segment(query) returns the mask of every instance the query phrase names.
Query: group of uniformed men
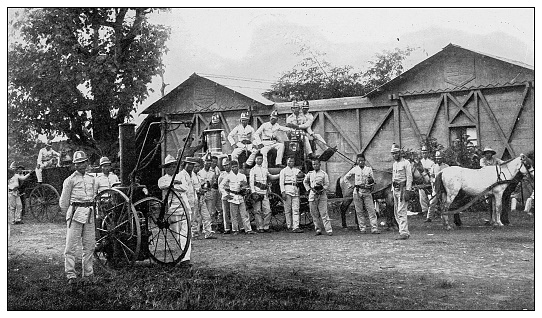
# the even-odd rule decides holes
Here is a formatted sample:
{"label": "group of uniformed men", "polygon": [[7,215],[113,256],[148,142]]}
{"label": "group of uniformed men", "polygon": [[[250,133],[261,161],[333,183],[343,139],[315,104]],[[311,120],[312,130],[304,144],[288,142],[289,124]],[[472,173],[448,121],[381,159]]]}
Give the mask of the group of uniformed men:
{"label": "group of uniformed men", "polygon": [[[173,179],[173,190],[177,195],[169,197],[169,209],[187,208],[191,216],[191,231],[194,238],[199,237],[202,231],[204,239],[216,239],[215,231],[222,230],[224,234],[238,235],[242,229],[247,234],[270,232],[271,209],[268,194],[268,181],[278,179],[284,206],[287,228],[294,233],[303,233],[299,226],[300,193],[298,184],[301,179],[308,194],[309,206],[315,229],[315,235],[334,235],[327,209],[327,190],[330,184],[328,174],[320,168],[320,160],[311,155],[313,169],[305,175],[296,167],[294,157],[288,157],[286,167],[281,166],[285,145],[277,139],[276,131],[300,132],[306,136],[304,145],[307,155],[313,153],[308,139],[313,138],[325,144],[324,140],[310,129],[313,119],[308,110],[308,103],[303,103],[303,112],[299,112],[299,106],[294,102],[291,115],[287,119],[287,127],[279,125],[277,112],[273,111],[269,120],[255,131],[248,123],[249,117],[247,113],[241,114],[240,123],[228,135],[228,140],[234,148],[231,160],[227,157],[222,161],[223,172],[218,167],[218,157],[207,154],[202,167],[200,158],[188,157],[183,159],[182,170],[174,176],[177,160],[169,154],[161,166],[166,172],[158,181],[158,185],[165,195]],[[88,159],[83,151],[75,151],[73,158],[76,171],[64,181],[60,204],[61,211],[65,213],[68,224],[65,253],[65,271],[70,284],[75,281],[75,249],[78,244],[82,245],[83,255],[82,277],[92,277],[92,255],[95,243],[94,220],[92,208],[94,196],[101,190],[109,188],[120,181],[111,171],[111,162],[104,156],[100,161],[103,173],[95,178],[86,173]],[[359,227],[362,233],[380,234],[371,191],[374,180],[372,168],[365,165],[364,154],[357,154],[357,165],[348,172],[345,179],[354,175],[354,182],[348,181],[354,192],[353,196]],[[390,152],[394,158],[392,179],[395,217],[399,226],[399,236],[395,239],[404,240],[409,238],[407,211],[408,195],[412,189],[412,174],[410,162],[402,157],[400,148],[394,144]],[[427,149],[422,148],[422,165],[430,171],[432,184],[438,172],[448,166],[442,162],[442,155],[438,150],[435,154],[436,165],[428,156]],[[251,152],[246,164],[256,163],[249,173],[249,183],[245,174],[239,171],[238,155],[244,150]],[[269,174],[267,154],[271,148],[277,149],[276,166],[283,168],[278,175]],[[250,189],[257,229],[252,229],[249,215],[246,210],[245,199],[246,189]],[[491,157],[496,153],[491,149],[485,149],[480,165],[497,164],[497,159]],[[420,190],[420,202],[430,221],[430,211],[426,193]],[[180,265],[190,266],[191,245]],[[186,235],[187,228],[181,228],[181,222],[175,222],[181,238]],[[366,227],[365,218],[370,222]]]}

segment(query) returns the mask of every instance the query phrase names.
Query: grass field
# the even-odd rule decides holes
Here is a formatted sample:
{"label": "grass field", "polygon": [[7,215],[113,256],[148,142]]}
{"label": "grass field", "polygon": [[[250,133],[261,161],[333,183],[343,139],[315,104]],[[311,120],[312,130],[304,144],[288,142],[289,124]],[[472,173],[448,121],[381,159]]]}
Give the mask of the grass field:
{"label": "grass field", "polygon": [[[193,242],[192,270],[159,266],[148,261],[139,262],[133,267],[111,272],[96,268],[97,282],[89,285],[79,284],[73,288],[67,286],[63,271],[63,252],[65,233],[64,224],[27,222],[23,225],[12,227],[8,248],[8,310],[304,310],[534,310],[534,219],[518,211],[510,215],[511,225],[499,229],[483,225],[488,213],[470,213],[462,215],[464,228],[446,232],[439,222],[423,223],[423,217],[409,216],[411,239],[404,241],[394,241],[395,233],[384,231],[379,235],[362,234],[352,228],[345,230],[340,228],[340,217],[332,212],[334,236],[314,236],[314,231],[298,234],[278,232],[236,237],[223,235],[216,240],[197,240]],[[355,225],[350,214],[349,225]]]}

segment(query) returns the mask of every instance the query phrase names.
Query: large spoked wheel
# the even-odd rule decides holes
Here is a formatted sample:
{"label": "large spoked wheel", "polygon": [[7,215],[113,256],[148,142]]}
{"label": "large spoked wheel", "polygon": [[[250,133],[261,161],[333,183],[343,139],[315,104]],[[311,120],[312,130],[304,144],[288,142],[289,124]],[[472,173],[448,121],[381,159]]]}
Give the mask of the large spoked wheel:
{"label": "large spoked wheel", "polygon": [[158,263],[166,265],[174,265],[183,260],[189,250],[191,242],[191,224],[189,212],[184,207],[187,202],[183,202],[180,196],[172,190],[163,201],[153,197],[143,199],[134,204],[138,211],[142,211],[146,216],[147,224],[145,236],[148,236],[148,251],[150,258]]}
{"label": "large spoked wheel", "polygon": [[107,268],[115,268],[133,265],[138,258],[141,245],[141,230],[139,217],[134,207],[130,202],[129,198],[122,192],[116,189],[108,189],[99,193],[95,198],[96,217],[95,221],[96,235],[96,245],[94,255],[97,263]]}
{"label": "large spoked wheel", "polygon": [[28,209],[36,220],[40,222],[54,221],[58,214],[60,210],[59,205],[59,195],[56,189],[52,186],[48,184],[38,184],[30,193],[28,201]]}
{"label": "large spoked wheel", "polygon": [[286,221],[284,211],[284,202],[281,196],[271,192],[268,194],[271,210],[271,216],[270,225],[273,229],[277,230],[281,230],[286,228]]}

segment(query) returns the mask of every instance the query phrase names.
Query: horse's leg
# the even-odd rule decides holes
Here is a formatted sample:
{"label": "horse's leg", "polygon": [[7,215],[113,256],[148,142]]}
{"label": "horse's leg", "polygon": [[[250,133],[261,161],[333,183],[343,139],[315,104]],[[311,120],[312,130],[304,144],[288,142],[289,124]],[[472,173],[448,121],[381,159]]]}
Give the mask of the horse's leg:
{"label": "horse's leg", "polygon": [[341,204],[340,208],[342,225],[343,228],[347,228],[346,217],[346,213],[349,207],[353,200],[354,199],[344,199]]}
{"label": "horse's leg", "polygon": [[454,216],[454,224],[459,227],[462,226],[462,222],[460,218],[460,214],[459,213],[455,213]]}
{"label": "horse's leg", "polygon": [[451,204],[457,195],[457,191],[449,190],[448,191],[443,208],[442,216],[443,224],[446,230],[451,230],[452,228],[449,223],[448,218],[448,211]]}
{"label": "horse's leg", "polygon": [[500,192],[494,193],[494,201],[493,199],[494,205],[494,220],[493,225],[496,226],[503,226],[503,224],[500,219],[501,215],[502,207],[502,197],[503,191],[498,191]]}

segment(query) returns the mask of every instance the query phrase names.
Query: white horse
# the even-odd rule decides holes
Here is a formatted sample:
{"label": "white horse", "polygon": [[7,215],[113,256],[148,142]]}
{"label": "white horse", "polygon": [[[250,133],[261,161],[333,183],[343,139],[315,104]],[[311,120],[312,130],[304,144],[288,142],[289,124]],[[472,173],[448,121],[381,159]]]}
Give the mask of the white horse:
{"label": "white horse", "polygon": [[531,174],[535,171],[532,167],[532,161],[523,154],[518,157],[507,161],[500,165],[484,167],[480,169],[469,169],[456,166],[448,167],[443,170],[436,176],[435,185],[436,196],[441,203],[444,202],[443,207],[442,218],[447,229],[451,229],[448,223],[447,211],[461,189],[469,196],[475,196],[483,194],[491,194],[494,196],[493,205],[493,211],[491,220],[491,224],[495,226],[503,226],[500,219],[502,208],[502,196],[509,183],[500,183],[497,181],[513,180],[518,173],[527,174]]}

